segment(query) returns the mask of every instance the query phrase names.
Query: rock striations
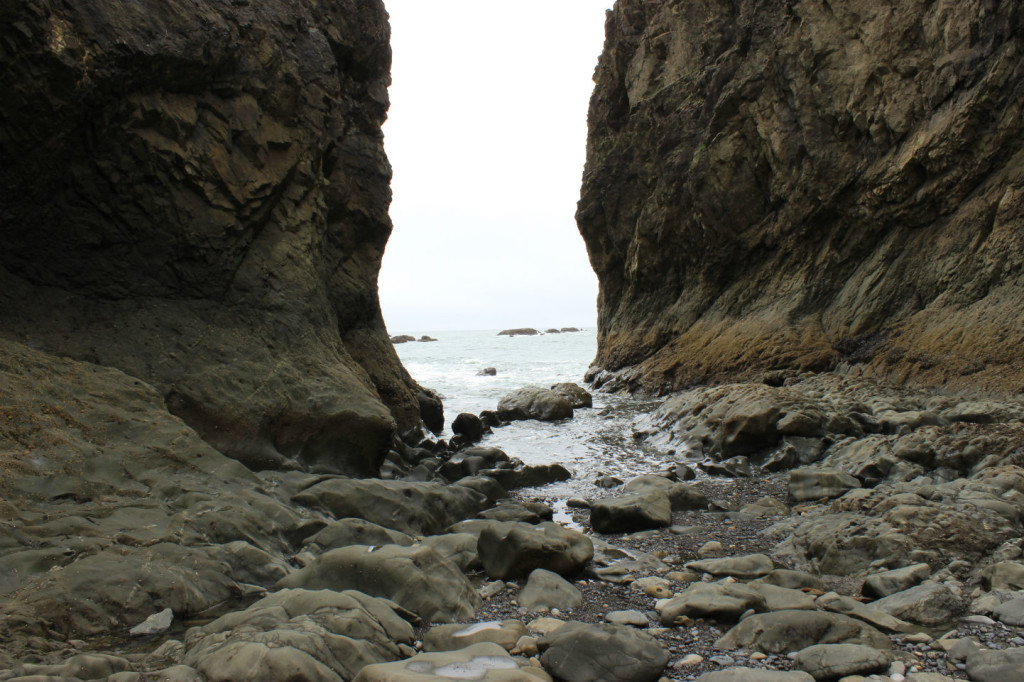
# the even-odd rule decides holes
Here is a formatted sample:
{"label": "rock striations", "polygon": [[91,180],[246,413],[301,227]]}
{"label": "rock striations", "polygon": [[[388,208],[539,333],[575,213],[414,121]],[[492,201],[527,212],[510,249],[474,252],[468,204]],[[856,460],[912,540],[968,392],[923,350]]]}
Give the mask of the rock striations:
{"label": "rock striations", "polygon": [[600,282],[598,367],[621,373],[628,384],[664,392],[695,384],[748,378],[771,368],[824,369],[849,365],[859,374],[883,373],[918,385],[1020,392],[1024,370],[1018,350],[1024,338],[1024,115],[1024,11],[1018,4],[986,2],[881,4],[862,0],[772,3],[619,0],[607,19],[607,39],[590,108],[587,162],[577,220]]}
{"label": "rock striations", "polygon": [[91,0],[27,0],[0,6],[0,306],[0,328],[6,336],[49,352],[119,369],[156,387],[170,409],[216,448],[254,468],[290,468],[366,475],[377,470],[397,430],[415,429],[423,418],[439,430],[440,402],[417,386],[401,366],[385,331],[376,294],[376,279],[390,225],[390,168],[381,144],[390,68],[389,26],[382,2],[233,2],[210,0],[179,2]]}

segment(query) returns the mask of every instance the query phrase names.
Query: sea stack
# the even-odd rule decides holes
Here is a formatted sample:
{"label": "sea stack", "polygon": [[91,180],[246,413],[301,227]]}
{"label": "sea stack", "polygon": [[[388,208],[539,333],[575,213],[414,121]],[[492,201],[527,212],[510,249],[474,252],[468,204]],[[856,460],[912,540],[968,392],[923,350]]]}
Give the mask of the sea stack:
{"label": "sea stack", "polygon": [[156,387],[170,409],[221,451],[256,468],[293,468],[361,474],[376,473],[396,431],[412,430],[426,414],[436,430],[440,403],[418,387],[399,362],[386,333],[376,295],[376,280],[391,225],[388,213],[391,171],[381,143],[390,81],[390,32],[383,3],[196,2],[184,10],[158,1],[74,0],[56,5],[17,1],[0,8],[0,149],[0,328],[9,336],[51,353],[120,369]]}
{"label": "sea stack", "polygon": [[976,2],[880,4],[858,0],[837,3],[667,2],[620,0],[607,19],[607,36],[590,108],[586,171],[576,219],[600,283],[598,367],[622,373],[627,384],[661,392],[701,383],[748,379],[772,369],[823,370],[846,364],[858,372],[921,385],[1015,393],[1024,385],[1024,367],[1019,350],[1024,340],[1024,168],[1022,18],[1019,6]]}

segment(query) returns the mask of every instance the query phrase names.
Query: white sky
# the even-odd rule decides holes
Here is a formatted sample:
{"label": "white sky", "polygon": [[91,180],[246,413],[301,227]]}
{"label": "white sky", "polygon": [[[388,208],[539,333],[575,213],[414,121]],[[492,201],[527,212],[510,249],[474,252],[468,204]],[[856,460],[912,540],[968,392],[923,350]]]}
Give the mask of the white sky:
{"label": "white sky", "polygon": [[385,0],[392,24],[393,78],[389,119],[384,128],[386,149],[394,170],[391,216],[395,227],[385,253],[378,287],[385,320],[391,335],[439,330],[580,326],[595,326],[597,284],[574,220],[585,156],[586,116],[594,70],[603,45],[605,12],[613,0],[518,0],[514,3],[473,0]]}

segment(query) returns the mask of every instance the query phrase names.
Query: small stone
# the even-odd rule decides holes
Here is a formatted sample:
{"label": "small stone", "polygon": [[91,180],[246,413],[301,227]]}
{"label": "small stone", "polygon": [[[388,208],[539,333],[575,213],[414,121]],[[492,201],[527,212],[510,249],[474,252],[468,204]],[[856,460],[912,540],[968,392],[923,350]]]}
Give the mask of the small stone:
{"label": "small stone", "polygon": [[697,654],[689,654],[675,664],[675,668],[693,667],[698,665],[705,661],[703,657]]}
{"label": "small stone", "polygon": [[700,547],[697,552],[698,557],[703,558],[718,556],[723,553],[724,549],[721,543],[717,541],[709,541]]}
{"label": "small stone", "polygon": [[129,630],[129,634],[134,637],[148,636],[165,632],[170,628],[173,621],[173,612],[171,608],[167,608],[162,611],[151,615],[142,622]]}
{"label": "small stone", "polygon": [[642,612],[635,610],[621,610],[607,613],[604,618],[608,622],[617,625],[623,625],[644,628],[649,624],[648,618]]}

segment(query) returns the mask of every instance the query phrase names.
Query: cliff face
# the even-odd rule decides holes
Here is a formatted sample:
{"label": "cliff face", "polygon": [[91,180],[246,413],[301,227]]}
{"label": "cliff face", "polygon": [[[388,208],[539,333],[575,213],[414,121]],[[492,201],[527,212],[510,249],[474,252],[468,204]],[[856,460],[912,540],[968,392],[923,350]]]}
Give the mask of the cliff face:
{"label": "cliff face", "polygon": [[385,332],[376,293],[377,274],[389,229],[390,169],[381,144],[390,68],[389,27],[382,2],[242,2],[226,0],[67,0],[23,0],[0,7],[0,329],[17,341],[59,354],[119,368],[157,387],[169,407],[218,449],[255,467],[294,467],[351,473],[375,472],[397,429],[415,428],[424,414],[435,429],[441,405],[416,385],[401,366]]}
{"label": "cliff face", "polygon": [[619,0],[610,15],[589,116],[588,157],[577,221],[600,281],[598,366],[623,372],[632,385],[662,391],[697,383],[742,379],[772,368],[824,369],[847,363],[854,373],[879,374],[920,384],[1014,392],[1024,389],[1024,274],[1024,10],[1017,4],[981,0],[880,4],[863,0],[768,2],[749,0]]}

